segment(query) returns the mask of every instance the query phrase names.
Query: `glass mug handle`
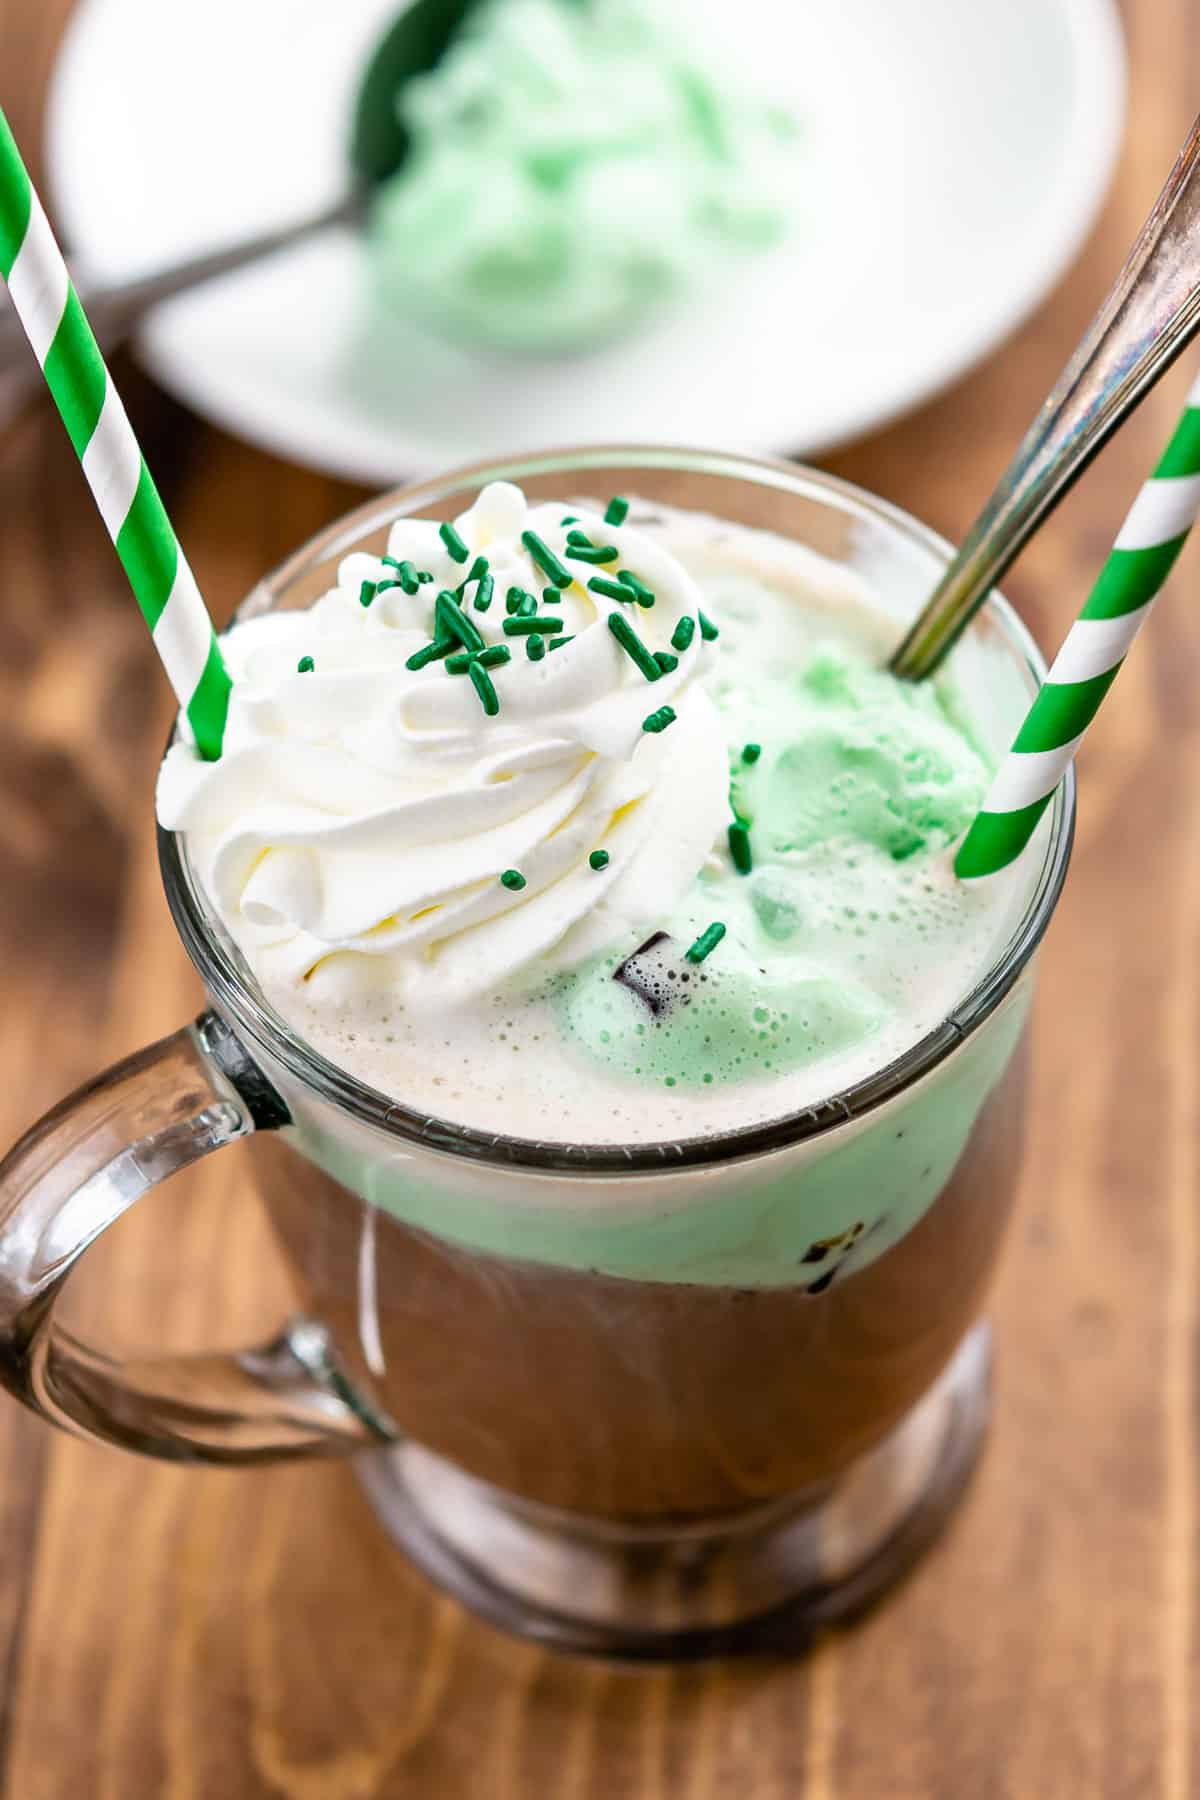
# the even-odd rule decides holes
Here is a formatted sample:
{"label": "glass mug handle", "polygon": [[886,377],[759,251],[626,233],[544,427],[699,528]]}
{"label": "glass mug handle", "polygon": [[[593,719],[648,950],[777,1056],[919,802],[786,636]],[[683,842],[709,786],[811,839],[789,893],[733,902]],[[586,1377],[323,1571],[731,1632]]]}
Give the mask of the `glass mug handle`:
{"label": "glass mug handle", "polygon": [[0,1383],[43,1418],[86,1437],[174,1460],[243,1464],[300,1456],[350,1453],[391,1441],[389,1432],[339,1374],[324,1327],[301,1317],[261,1348],[241,1351],[115,1358],[83,1342],[55,1320],[56,1307],[67,1277],[88,1247],[147,1191],[178,1170],[254,1131],[285,1125],[287,1113],[220,1017],[207,1012],[193,1024],[121,1062],[68,1097],[37,1123],[0,1164]]}

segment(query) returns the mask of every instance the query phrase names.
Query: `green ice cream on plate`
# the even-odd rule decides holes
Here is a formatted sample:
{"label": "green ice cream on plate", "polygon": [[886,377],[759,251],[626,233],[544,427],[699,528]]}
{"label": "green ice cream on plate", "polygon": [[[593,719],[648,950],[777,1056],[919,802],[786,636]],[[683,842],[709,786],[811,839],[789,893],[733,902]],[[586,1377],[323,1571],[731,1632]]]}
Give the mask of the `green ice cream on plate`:
{"label": "green ice cream on plate", "polygon": [[413,147],[400,172],[383,186],[373,208],[369,237],[375,275],[385,302],[461,339],[519,350],[565,352],[632,330],[654,308],[711,282],[729,280],[734,258],[771,246],[786,234],[794,209],[800,133],[791,114],[754,94],[687,40],[685,17],[661,0],[489,0],[467,22],[435,70],[405,85],[396,101]]}

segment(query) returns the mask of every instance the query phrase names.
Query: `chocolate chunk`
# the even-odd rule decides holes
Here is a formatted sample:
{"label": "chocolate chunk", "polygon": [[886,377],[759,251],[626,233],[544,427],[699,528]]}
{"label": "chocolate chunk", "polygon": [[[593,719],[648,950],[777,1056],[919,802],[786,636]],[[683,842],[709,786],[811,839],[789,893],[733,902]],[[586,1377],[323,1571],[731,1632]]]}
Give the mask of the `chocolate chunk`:
{"label": "chocolate chunk", "polygon": [[677,992],[683,974],[680,967],[682,960],[678,946],[666,931],[658,930],[617,967],[611,978],[629,989],[647,1008],[653,1018],[658,1020],[668,1013],[676,1002],[688,1004],[691,996]]}
{"label": "chocolate chunk", "polygon": [[832,1254],[837,1254],[837,1262],[806,1289],[810,1293],[819,1293],[829,1286],[849,1251],[855,1246],[865,1230],[864,1221],[858,1221],[845,1231],[823,1240],[815,1240],[800,1260],[802,1265],[821,1264]]}

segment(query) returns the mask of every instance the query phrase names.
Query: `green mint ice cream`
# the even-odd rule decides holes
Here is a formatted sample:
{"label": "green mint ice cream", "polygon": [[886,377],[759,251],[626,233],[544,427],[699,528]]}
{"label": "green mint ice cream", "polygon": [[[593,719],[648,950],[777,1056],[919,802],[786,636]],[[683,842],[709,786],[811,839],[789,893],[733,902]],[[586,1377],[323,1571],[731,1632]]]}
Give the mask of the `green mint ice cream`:
{"label": "green mint ice cream", "polygon": [[[739,636],[738,610],[757,614],[741,644],[721,656],[711,685],[729,738],[731,820],[746,825],[752,866],[743,873],[727,851],[718,850],[680,907],[662,924],[670,939],[634,959],[630,980],[613,979],[629,947],[600,959],[554,993],[563,1028],[601,1064],[630,1077],[695,1087],[785,1075],[812,1065],[833,1066],[887,1031],[910,1002],[911,985],[948,929],[952,943],[967,918],[954,919],[960,898],[944,867],[944,853],[968,824],[985,790],[991,763],[971,737],[951,686],[899,682],[855,641],[819,641],[792,667],[772,654],[780,636],[767,590],[727,609],[731,637]],[[689,964],[685,952],[712,920],[725,925],[726,935],[702,964]],[[657,1013],[638,990],[654,985]]]}
{"label": "green mint ice cream", "polygon": [[735,257],[767,247],[784,237],[795,209],[799,130],[790,115],[743,89],[736,74],[717,66],[697,49],[683,21],[659,0],[491,0],[472,16],[435,71],[406,85],[397,102],[413,148],[401,171],[380,191],[371,216],[370,244],[375,274],[387,303],[467,340],[529,350],[579,348],[637,326],[647,311],[709,281],[736,277]]}

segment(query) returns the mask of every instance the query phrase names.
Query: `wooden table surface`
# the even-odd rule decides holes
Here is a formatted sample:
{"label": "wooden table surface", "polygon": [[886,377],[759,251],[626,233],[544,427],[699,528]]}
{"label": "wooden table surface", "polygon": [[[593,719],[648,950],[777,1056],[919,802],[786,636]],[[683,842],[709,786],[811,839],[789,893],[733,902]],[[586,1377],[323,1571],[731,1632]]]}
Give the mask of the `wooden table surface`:
{"label": "wooden table surface", "polygon": [[[905,1588],[864,1624],[796,1663],[640,1673],[578,1663],[509,1641],[433,1590],[388,1547],[345,1466],[211,1474],[155,1465],[58,1437],[5,1400],[0,1407],[0,1794],[4,1800],[369,1800],[719,1800],[1184,1800],[1200,1791],[1196,1720],[1198,1178],[1197,905],[1200,900],[1200,551],[1193,546],[1087,746],[1074,876],[1045,951],[1037,1035],[1038,1099],[1021,1211],[994,1299],[1000,1349],[996,1430],[980,1476],[953,1528]],[[0,1138],[6,1139],[90,1071],[189,1017],[199,996],[159,892],[151,841],[152,787],[169,698],[64,438],[41,410],[0,441],[0,1067]],[[1200,38],[1190,0],[1127,0],[1133,99],[1121,173],[1085,256],[1038,316],[968,381],[912,418],[832,459],[831,466],[955,535],[965,527],[1108,282],[1182,140],[1200,90]],[[288,1293],[257,1205],[230,1180],[233,1151],[121,1225],[112,1254],[76,1285],[88,1328],[123,1342],[230,1343],[266,1333]],[[204,588],[222,619],[259,573],[359,495],[211,431],[124,368],[130,407]],[[1045,644],[1060,636],[1179,403],[1189,376],[1177,370],[1025,557],[1008,588]],[[26,145],[36,145],[44,85],[69,0],[0,0],[0,95]]]}

